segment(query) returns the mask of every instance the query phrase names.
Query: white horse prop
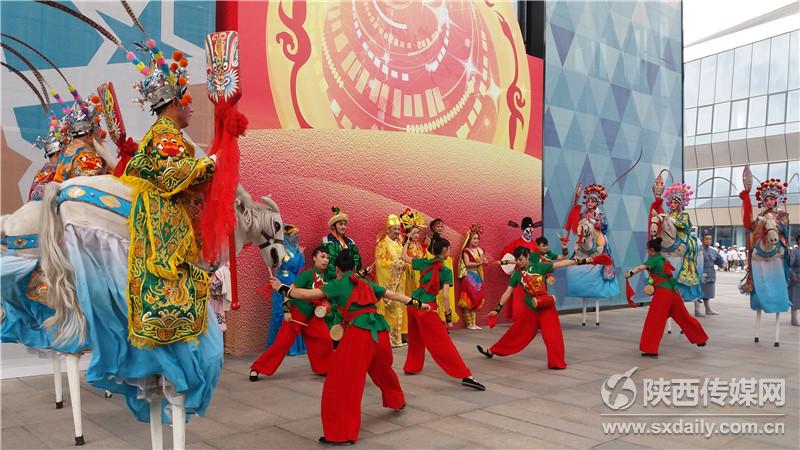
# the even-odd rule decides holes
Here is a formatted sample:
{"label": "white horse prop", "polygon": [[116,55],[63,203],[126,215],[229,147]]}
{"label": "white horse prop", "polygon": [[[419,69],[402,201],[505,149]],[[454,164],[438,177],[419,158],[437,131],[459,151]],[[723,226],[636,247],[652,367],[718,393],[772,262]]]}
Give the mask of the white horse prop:
{"label": "white horse prop", "polygon": [[[605,253],[607,245],[606,238],[600,231],[596,229],[593,223],[584,217],[579,221],[576,231],[576,243],[574,252],[576,257],[581,258],[590,258]],[[567,277],[574,276],[573,273],[580,271],[602,271],[604,277],[613,278],[614,268],[610,265],[608,266],[585,266],[581,268],[568,268]],[[600,297],[595,298],[595,324],[599,327],[600,309]],[[581,297],[582,303],[582,326],[586,325],[587,297]]]}
{"label": "white horse prop", "polygon": [[[59,338],[66,342],[87,341],[92,349],[92,358],[86,373],[87,381],[96,387],[125,395],[127,405],[140,421],[149,421],[153,448],[161,448],[163,444],[162,420],[172,420],[174,448],[184,448],[186,414],[203,413],[208,405],[221,369],[223,353],[221,332],[209,306],[205,332],[194,342],[183,342],[143,349],[132,346],[128,339],[127,279],[129,239],[130,188],[115,178],[107,176],[73,178],[62,184],[52,183],[47,186],[43,202],[41,242],[43,271],[50,282],[49,296],[56,312],[54,323]],[[283,246],[283,225],[277,205],[268,197],[262,197],[264,203],[256,203],[241,186],[237,192],[235,203],[237,222],[235,233],[237,253],[245,244],[254,243],[259,246],[262,258],[270,267],[276,267],[285,254]]]}
{"label": "white horse prop", "polygon": [[[783,267],[785,256],[785,248],[780,243],[780,235],[779,224],[773,214],[768,213],[757,218],[754,228],[754,235],[755,247],[752,251],[751,266],[748,270],[755,276],[767,279],[774,273],[779,273],[778,278],[783,274]],[[759,342],[761,318],[763,308],[759,307],[756,311],[755,336],[754,341]],[[780,330],[779,316],[781,312],[775,312],[775,335],[774,346],[779,348],[780,344],[779,334]],[[776,285],[781,280],[775,278]]]}

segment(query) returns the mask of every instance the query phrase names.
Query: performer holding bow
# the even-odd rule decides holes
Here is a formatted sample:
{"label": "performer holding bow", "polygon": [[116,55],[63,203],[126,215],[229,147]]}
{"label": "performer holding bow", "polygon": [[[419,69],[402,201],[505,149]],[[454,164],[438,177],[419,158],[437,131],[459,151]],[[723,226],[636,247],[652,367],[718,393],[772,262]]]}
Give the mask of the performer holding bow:
{"label": "performer holding bow", "polygon": [[447,301],[453,281],[453,272],[444,265],[444,261],[449,255],[450,244],[447,240],[435,234],[429,250],[435,256],[431,259],[427,258],[412,259],[404,251],[403,260],[411,265],[414,270],[420,271],[420,286],[411,294],[415,298],[419,298],[424,304],[431,304],[431,310],[437,301],[438,294],[442,294],[445,313],[446,326],[441,321],[435,311],[431,312],[409,309],[409,326],[407,358],[404,367],[404,373],[411,375],[422,372],[426,349],[430,352],[435,362],[450,376],[461,379],[462,385],[478,390],[485,390],[484,386],[475,380],[449,336],[447,330],[453,326],[452,311]]}
{"label": "performer holding bow", "polygon": [[[324,314],[319,313],[315,306],[315,302],[298,299],[290,299],[285,301],[280,305],[284,321],[272,345],[252,364],[250,374],[250,381],[257,381],[259,373],[269,376],[273,375],[296,340],[302,336],[305,341],[309,360],[313,372],[318,375],[327,375],[329,360],[333,352],[333,348],[328,327],[324,319]],[[292,288],[313,289],[321,289],[325,284],[323,275],[329,264],[329,256],[325,247],[317,247],[312,254],[313,266],[299,273],[291,285]],[[284,295],[275,290],[275,294],[284,299]]]}
{"label": "performer holding bow", "polygon": [[[495,355],[508,356],[517,353],[527,347],[541,329],[547,351],[548,369],[566,369],[563,336],[554,297],[547,292],[545,277],[558,268],[595,263],[594,258],[561,260],[554,262],[545,259],[531,258],[530,249],[523,247],[519,247],[513,252],[518,268],[513,274],[495,309],[489,313],[490,320],[499,313],[512,295],[515,287],[522,287],[525,293],[523,313],[519,317],[499,340],[486,351],[478,344],[477,350],[489,359]],[[596,263],[605,263],[607,258],[599,256]]]}
{"label": "performer holding bow", "polygon": [[789,214],[779,209],[779,205],[786,202],[786,191],[788,184],[779,179],[774,178],[763,181],[757,188],[756,199],[761,210],[752,221],[752,207],[749,194],[752,183],[750,170],[747,166],[743,173],[744,189],[739,195],[743,202],[743,224],[749,232],[748,253],[749,261],[747,274],[740,284],[740,292],[750,295],[750,308],[756,312],[756,323],[755,342],[759,342],[761,312],[776,313],[776,330],[774,347],[779,347],[779,314],[788,310],[790,306],[787,281],[790,277],[788,247]]}
{"label": "performer holding bow", "polygon": [[674,279],[674,268],[661,252],[661,238],[656,238],[648,241],[647,245],[649,258],[641,265],[629,270],[626,274],[626,278],[630,278],[636,273],[647,270],[653,280],[653,295],[644,324],[640,341],[640,348],[642,356],[657,357],[660,343],[668,318],[672,318],[679,326],[689,341],[701,347],[706,345],[708,337],[698,320],[689,314],[679,293],[677,283]]}
{"label": "performer holding bow", "polygon": [[[576,189],[574,205],[569,215],[566,226],[568,232],[574,232],[577,236],[574,253],[577,258],[587,258],[603,254],[611,257],[610,247],[607,236],[608,224],[604,213],[599,207],[608,196],[605,187],[600,184],[590,184],[583,191],[583,204],[587,208],[583,211],[577,201],[580,193],[581,185]],[[583,303],[583,315],[582,324],[585,325],[586,298],[595,298],[596,325],[599,325],[599,303],[601,298],[610,298],[619,294],[619,288],[615,273],[615,268],[613,263],[599,266],[594,265],[569,268],[566,272],[567,296],[581,298]]]}
{"label": "performer holding bow", "polygon": [[292,288],[282,284],[275,278],[270,281],[274,289],[291,299],[309,300],[326,298],[343,312],[345,331],[340,343],[331,359],[327,378],[324,383],[321,404],[321,415],[324,436],[319,439],[321,443],[345,445],[354,443],[358,439],[361,417],[361,403],[367,373],[381,391],[384,407],[398,410],[405,407],[405,398],[397,376],[391,367],[393,359],[388,333],[390,327],[383,317],[377,313],[375,305],[381,297],[413,306],[409,310],[430,311],[430,306],[419,301],[391,291],[360,277],[354,273],[355,261],[349,250],[342,250],[334,262],[336,278],[320,288],[310,289]]}

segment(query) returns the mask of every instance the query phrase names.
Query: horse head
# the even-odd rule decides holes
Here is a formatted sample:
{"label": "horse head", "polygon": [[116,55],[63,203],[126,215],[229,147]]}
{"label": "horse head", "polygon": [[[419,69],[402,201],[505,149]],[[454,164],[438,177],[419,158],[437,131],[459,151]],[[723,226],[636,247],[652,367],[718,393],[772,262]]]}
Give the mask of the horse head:
{"label": "horse head", "polygon": [[285,256],[283,223],[278,206],[269,196],[262,196],[262,203],[253,200],[249,193],[240,185],[237,189],[235,204],[235,210],[237,221],[235,233],[236,241],[236,248],[237,254],[244,245],[251,243],[258,245],[262,258],[269,267],[276,268],[281,262]]}
{"label": "horse head", "polygon": [[588,220],[583,219],[579,222],[576,233],[577,237],[576,243],[580,250],[585,254],[591,254],[596,246],[595,231],[596,233],[595,227]]}
{"label": "horse head", "polygon": [[773,214],[766,214],[763,216],[763,225],[761,238],[759,242],[762,252],[769,253],[773,251],[780,241],[780,233],[777,220]]}
{"label": "horse head", "polygon": [[662,248],[669,248],[673,246],[677,239],[677,229],[673,221],[669,220],[667,214],[652,214],[651,217],[649,230],[651,239],[659,237],[662,239]]}

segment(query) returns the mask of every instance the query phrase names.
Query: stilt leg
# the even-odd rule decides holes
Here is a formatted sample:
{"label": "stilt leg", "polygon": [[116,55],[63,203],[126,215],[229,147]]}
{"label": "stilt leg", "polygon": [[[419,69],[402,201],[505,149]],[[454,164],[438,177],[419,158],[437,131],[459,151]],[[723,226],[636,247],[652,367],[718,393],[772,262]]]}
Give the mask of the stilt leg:
{"label": "stilt leg", "polygon": [[63,409],[63,395],[62,382],[61,357],[57,352],[53,352],[53,371],[55,391],[56,405],[56,409]]}
{"label": "stilt leg", "polygon": [[600,308],[600,304],[599,306],[600,301],[601,300],[597,299],[595,301],[595,310],[596,322],[596,326],[599,326],[599,320]]}
{"label": "stilt leg", "polygon": [[112,398],[113,395],[111,391],[105,390],[104,393],[104,397],[107,398]]}
{"label": "stilt leg", "polygon": [[153,450],[163,450],[163,436],[162,413],[162,397],[154,392],[149,402],[151,444]]}
{"label": "stilt leg", "polygon": [[774,344],[775,348],[780,346],[779,337],[780,325],[779,318],[779,314],[781,313],[776,313],[775,316],[775,340]]}
{"label": "stilt leg", "polygon": [[582,326],[585,326],[586,324],[586,311],[587,307],[586,300],[585,298],[582,298]]}
{"label": "stilt leg", "polygon": [[184,394],[176,394],[172,400],[172,410],[173,432],[173,448],[176,450],[185,450],[185,419],[186,417],[184,403]]}
{"label": "stilt leg", "polygon": [[755,334],[754,342],[758,343],[759,341],[760,327],[761,315],[762,311],[757,309],[756,313]]}
{"label": "stilt leg", "polygon": [[667,320],[667,334],[672,334],[672,320],[673,319],[669,318]]}
{"label": "stilt leg", "polygon": [[68,381],[75,433],[75,446],[84,445],[85,442],[82,429],[81,404],[79,363],[80,354],[66,354],[67,373]]}

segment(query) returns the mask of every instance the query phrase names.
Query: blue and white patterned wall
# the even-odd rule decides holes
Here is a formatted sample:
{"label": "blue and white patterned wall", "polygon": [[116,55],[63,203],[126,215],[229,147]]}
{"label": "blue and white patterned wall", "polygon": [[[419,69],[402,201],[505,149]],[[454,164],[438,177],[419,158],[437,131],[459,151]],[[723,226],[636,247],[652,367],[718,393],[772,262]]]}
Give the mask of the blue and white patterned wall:
{"label": "blue and white patterned wall", "polygon": [[[131,83],[142,78],[125,57],[125,53],[91,27],[64,12],[30,1],[3,2],[0,27],[4,33],[22,40],[42,52],[58,66],[85,99],[96,93],[96,87],[103,82],[113,81],[129,136],[138,141],[153,122],[153,116],[129,101],[136,96]],[[136,1],[128,2],[150,37],[154,39],[169,58],[176,49],[183,51],[190,60],[190,89],[198,89],[201,95],[196,95],[194,124],[210,129],[211,114],[204,105],[205,71],[204,38],[216,28],[216,3],[212,1],[189,2],[183,1]],[[37,99],[23,81],[2,68],[2,106],[3,161],[2,176],[3,180],[2,213],[10,213],[26,199],[32,177],[45,161],[41,152],[31,146],[36,137],[47,132],[48,121],[43,115]],[[128,49],[134,49],[134,41],[143,41],[144,37],[119,2],[61,1],[64,6],[81,12],[103,26],[120,39]],[[3,42],[18,50],[40,71],[48,83],[59,91],[64,100],[71,99],[65,83],[48,64],[28,49],[12,40],[3,38]],[[2,49],[4,61],[18,69],[36,84],[32,72],[13,54]],[[200,144],[206,138],[193,130],[192,138]],[[53,111],[60,115],[60,110],[51,99]],[[113,153],[113,144],[109,141],[105,143]]]}
{"label": "blue and white patterned wall", "polygon": [[[680,180],[682,176],[682,17],[680,2],[633,1],[547,1],[547,17],[544,108],[544,179],[545,195],[543,206],[545,236],[557,247],[557,234],[564,235],[563,228],[577,183],[602,183],[607,187],[635,161],[643,148],[642,160],[629,175],[608,191],[609,197],[603,207],[608,218],[610,242],[620,276],[623,268],[639,264],[645,257],[647,209],[652,200],[651,185],[656,175],[666,167]],[[556,291],[561,309],[579,306],[579,299],[564,297],[564,275],[557,277]],[[613,303],[625,303],[621,294]],[[623,289],[624,278],[619,278]]]}

